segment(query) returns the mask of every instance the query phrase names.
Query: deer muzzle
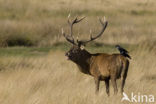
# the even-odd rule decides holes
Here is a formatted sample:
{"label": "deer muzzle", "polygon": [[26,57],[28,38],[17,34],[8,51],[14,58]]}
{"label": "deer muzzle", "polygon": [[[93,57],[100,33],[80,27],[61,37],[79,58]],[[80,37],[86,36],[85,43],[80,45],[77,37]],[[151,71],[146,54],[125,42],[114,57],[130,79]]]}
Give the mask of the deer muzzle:
{"label": "deer muzzle", "polygon": [[65,53],[65,55],[67,58],[67,60],[69,60],[71,56],[69,52]]}

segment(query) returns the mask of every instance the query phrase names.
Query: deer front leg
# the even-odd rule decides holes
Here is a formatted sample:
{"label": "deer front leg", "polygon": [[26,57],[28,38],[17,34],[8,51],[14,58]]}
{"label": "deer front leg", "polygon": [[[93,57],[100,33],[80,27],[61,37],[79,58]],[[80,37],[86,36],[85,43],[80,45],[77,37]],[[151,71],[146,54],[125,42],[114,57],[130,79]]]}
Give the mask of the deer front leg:
{"label": "deer front leg", "polygon": [[106,92],[109,97],[109,79],[106,79],[105,82],[106,88]]}
{"label": "deer front leg", "polygon": [[94,80],[95,80],[96,90],[95,89],[96,92],[94,93],[98,93],[99,91],[100,80],[99,77],[95,77]]}

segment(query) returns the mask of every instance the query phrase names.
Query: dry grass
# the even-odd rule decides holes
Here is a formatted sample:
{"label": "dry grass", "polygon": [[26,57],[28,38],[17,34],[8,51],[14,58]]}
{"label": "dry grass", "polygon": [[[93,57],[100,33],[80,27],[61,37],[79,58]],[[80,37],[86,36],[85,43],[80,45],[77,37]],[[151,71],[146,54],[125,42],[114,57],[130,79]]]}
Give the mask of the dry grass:
{"label": "dry grass", "polygon": [[[73,17],[77,15],[87,15],[87,21],[83,21],[82,24],[79,24],[74,28],[75,36],[80,32],[80,38],[88,38],[89,29],[93,29],[93,33],[97,33],[100,29],[100,25],[97,21],[97,17],[105,16],[109,22],[108,28],[100,39],[96,40],[103,43],[114,44],[123,43],[128,45],[133,44],[137,47],[129,47],[130,53],[132,57],[125,88],[125,92],[129,95],[133,92],[136,94],[140,93],[149,95],[150,93],[156,97],[156,82],[156,73],[155,69],[156,65],[156,46],[155,48],[156,40],[156,32],[155,28],[156,22],[156,1],[154,0],[82,0],[36,0],[0,0],[0,46],[7,44],[5,40],[11,37],[11,36],[16,37],[22,36],[27,38],[37,46],[48,46],[59,41],[64,41],[65,39],[61,37],[60,30],[63,26],[67,32],[67,28],[66,18],[69,12],[71,13]],[[100,86],[100,93],[96,96],[94,81],[92,77],[81,73],[78,71],[76,65],[66,59],[62,50],[58,51],[50,51],[48,55],[44,55],[32,57],[14,55],[10,56],[0,56],[0,104],[121,104],[121,95],[113,96],[113,90],[111,85],[111,97],[106,96],[104,82]],[[95,46],[94,52],[98,51]],[[127,101],[122,104],[127,104]],[[100,47],[104,49],[107,47]]]}
{"label": "dry grass", "polygon": [[[121,104],[121,96],[118,92],[118,96],[113,96],[113,90],[111,85],[111,96],[108,98],[105,92],[105,86],[103,82],[100,87],[100,92],[97,96],[95,93],[95,87],[93,78],[87,75],[80,73],[75,65],[71,62],[66,60],[63,52],[59,51],[54,51],[56,52],[51,51],[47,56],[43,57],[29,58],[25,57],[3,57],[0,59],[1,63],[1,67],[0,78],[0,103],[3,104],[43,104],[81,104],[112,104],[116,103],[117,104]],[[148,94],[152,94],[155,96],[156,77],[155,66],[156,68],[155,58],[156,54],[154,52],[150,52],[148,55],[146,51],[141,51],[141,49],[137,49],[131,53],[133,58],[130,62],[130,66],[125,88],[125,92],[129,95],[133,92],[136,94],[140,93],[150,95]]]}

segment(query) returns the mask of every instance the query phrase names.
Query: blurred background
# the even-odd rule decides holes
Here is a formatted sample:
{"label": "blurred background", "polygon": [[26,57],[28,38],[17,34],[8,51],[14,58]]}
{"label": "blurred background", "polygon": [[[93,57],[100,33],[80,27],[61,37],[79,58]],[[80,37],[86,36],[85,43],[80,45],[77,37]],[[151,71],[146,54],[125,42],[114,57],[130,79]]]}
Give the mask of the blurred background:
{"label": "blurred background", "polygon": [[[126,94],[130,95],[131,92],[150,95],[151,94],[155,95],[156,89],[156,70],[155,72],[156,64],[156,20],[156,0],[0,0],[0,103],[3,104],[57,104],[81,104],[121,104],[121,99],[122,95],[113,96],[113,91],[111,85],[111,96],[107,97],[105,90],[105,85],[102,83],[100,87],[100,91],[99,95],[95,95],[94,90],[95,90],[94,81],[92,77],[83,74],[79,72],[75,64],[66,60],[64,54],[71,46],[64,38],[61,33],[61,29],[64,28],[65,32],[69,34],[69,26],[67,22],[67,18],[70,12],[70,18],[71,20],[78,16],[80,17],[85,16],[87,17],[80,23],[74,26],[74,38],[79,37],[80,40],[85,40],[89,39],[90,31],[91,30],[94,37],[101,29],[101,25],[97,19],[105,17],[108,22],[108,26],[102,36],[93,42],[91,42],[86,47],[87,50],[92,53],[99,52],[114,53],[118,53],[114,46],[118,44],[127,49],[132,57],[130,61],[130,66],[125,88]],[[128,102],[122,102],[126,104]]]}
{"label": "blurred background", "polygon": [[109,23],[109,25],[104,34],[99,40],[100,42],[112,44],[121,43],[136,44],[149,41],[154,41],[156,38],[156,34],[155,36],[156,31],[154,28],[156,23],[155,16],[155,11],[156,9],[154,0],[122,0],[123,1],[115,0],[96,0],[98,1],[92,0],[56,0],[58,1],[50,0],[16,0],[12,1],[8,0],[0,0],[0,47],[13,46],[49,46],[59,41],[64,41],[64,40],[61,34],[61,28],[69,29],[67,22],[67,17],[70,12],[71,16],[71,20],[77,16],[86,16],[87,18],[81,23],[74,27],[74,36],[80,35],[79,37],[83,39],[89,39],[89,30],[91,29],[94,35],[100,31],[101,27],[97,18],[101,18],[105,16]]}

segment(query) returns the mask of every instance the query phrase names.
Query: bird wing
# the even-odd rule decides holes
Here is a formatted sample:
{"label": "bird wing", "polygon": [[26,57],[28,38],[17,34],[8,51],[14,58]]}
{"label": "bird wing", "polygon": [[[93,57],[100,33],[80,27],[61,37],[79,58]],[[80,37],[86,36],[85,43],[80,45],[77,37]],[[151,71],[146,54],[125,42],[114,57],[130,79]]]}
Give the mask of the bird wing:
{"label": "bird wing", "polygon": [[129,53],[126,49],[122,48],[120,49],[126,53]]}

